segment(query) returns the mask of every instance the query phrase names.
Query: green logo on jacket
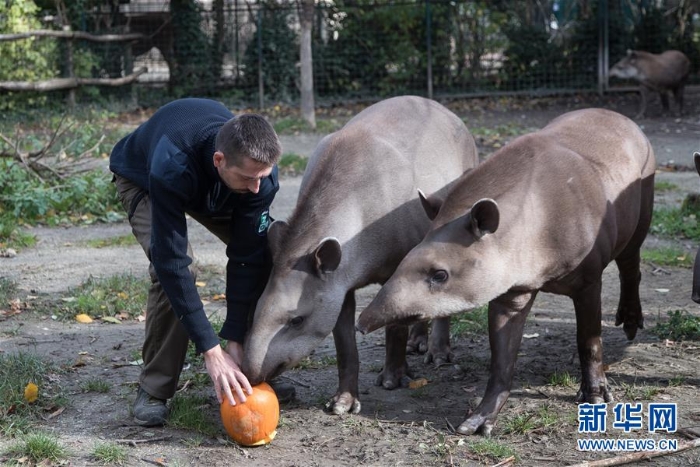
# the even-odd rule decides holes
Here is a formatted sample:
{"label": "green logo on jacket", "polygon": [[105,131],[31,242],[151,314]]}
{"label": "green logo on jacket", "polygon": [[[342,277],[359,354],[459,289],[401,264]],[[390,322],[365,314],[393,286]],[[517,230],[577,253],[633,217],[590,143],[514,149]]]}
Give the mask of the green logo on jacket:
{"label": "green logo on jacket", "polygon": [[258,235],[263,235],[265,234],[270,222],[269,212],[270,211],[266,210],[260,214],[258,221],[258,225],[257,230]]}

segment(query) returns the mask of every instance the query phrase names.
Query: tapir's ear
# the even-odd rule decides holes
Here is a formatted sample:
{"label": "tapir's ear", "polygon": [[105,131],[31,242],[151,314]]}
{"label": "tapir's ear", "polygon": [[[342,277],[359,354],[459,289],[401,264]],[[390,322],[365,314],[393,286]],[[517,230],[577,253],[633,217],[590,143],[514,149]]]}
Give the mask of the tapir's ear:
{"label": "tapir's ear", "polygon": [[274,220],[271,224],[268,229],[267,234],[270,251],[273,257],[274,258],[279,250],[281,240],[288,230],[289,226],[287,222],[279,220]]}
{"label": "tapir's ear", "polygon": [[492,199],[485,198],[478,201],[473,205],[467,217],[467,223],[466,227],[475,237],[480,238],[487,234],[494,233],[497,229],[499,225],[500,216],[497,203]]}
{"label": "tapir's ear", "polygon": [[335,271],[339,265],[342,257],[341,245],[337,239],[333,237],[325,237],[320,243],[313,253],[316,270],[321,273],[325,273]]}
{"label": "tapir's ear", "polygon": [[627,49],[626,53],[628,54],[626,55],[630,57],[634,55],[634,51],[630,49]]}
{"label": "tapir's ear", "polygon": [[700,152],[695,152],[694,155],[694,162],[697,173],[700,174]]}
{"label": "tapir's ear", "polygon": [[443,203],[442,199],[435,195],[428,197],[421,191],[423,190],[418,189],[418,194],[423,208],[425,212],[430,220],[434,220],[438,213]]}

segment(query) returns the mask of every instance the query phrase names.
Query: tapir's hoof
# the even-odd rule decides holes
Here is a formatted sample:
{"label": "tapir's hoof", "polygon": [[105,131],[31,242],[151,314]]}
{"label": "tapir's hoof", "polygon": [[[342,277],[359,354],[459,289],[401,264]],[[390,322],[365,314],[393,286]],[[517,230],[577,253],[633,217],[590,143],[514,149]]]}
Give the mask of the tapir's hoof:
{"label": "tapir's hoof", "polygon": [[457,433],[464,435],[471,435],[478,432],[486,437],[490,437],[494,426],[493,422],[487,420],[484,416],[472,415],[459,426],[456,430]]}
{"label": "tapir's hoof", "polygon": [[431,352],[427,352],[424,358],[424,363],[427,364],[433,363],[436,368],[448,363],[452,363],[454,355],[450,352],[437,352],[435,353]]}
{"label": "tapir's hoof", "polygon": [[423,354],[427,352],[428,345],[427,342],[427,338],[419,341],[409,341],[406,346],[406,354]]}
{"label": "tapir's hoof", "polygon": [[623,330],[628,340],[631,341],[636,337],[637,329],[642,329],[644,328],[643,323],[625,323],[623,326]]}
{"label": "tapir's hoof", "polygon": [[343,393],[335,396],[325,404],[325,410],[336,415],[342,415],[348,413],[356,414],[360,412],[361,408],[360,400],[348,393]]}
{"label": "tapir's hoof", "polygon": [[380,386],[387,390],[392,390],[401,387],[403,388],[408,387],[411,380],[410,376],[406,374],[400,376],[387,374],[383,371],[377,378],[375,382],[375,386]]}
{"label": "tapir's hoof", "polygon": [[607,387],[603,387],[600,391],[584,391],[582,386],[577,393],[576,398],[576,403],[586,403],[597,404],[605,402],[605,403],[609,403],[614,401],[612,394]]}

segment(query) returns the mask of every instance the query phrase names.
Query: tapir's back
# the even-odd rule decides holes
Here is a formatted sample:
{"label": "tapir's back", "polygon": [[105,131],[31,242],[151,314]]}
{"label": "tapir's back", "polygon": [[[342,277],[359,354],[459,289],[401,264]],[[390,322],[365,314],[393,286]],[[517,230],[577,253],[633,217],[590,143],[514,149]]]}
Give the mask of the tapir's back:
{"label": "tapir's back", "polygon": [[[318,219],[323,212],[323,221],[312,222],[327,235],[335,235],[342,240],[351,238],[370,225],[391,218],[392,229],[372,235],[393,238],[404,229],[422,228],[422,232],[416,234],[415,242],[419,241],[429,224],[417,198],[417,188],[429,193],[443,189],[466,170],[474,167],[479,162],[473,138],[464,124],[458,117],[437,102],[414,96],[401,96],[376,103],[359,113],[341,129],[323,139],[312,156],[304,176],[296,209],[289,223],[313,224],[304,220],[312,216]],[[395,224],[401,221],[405,226]]]}

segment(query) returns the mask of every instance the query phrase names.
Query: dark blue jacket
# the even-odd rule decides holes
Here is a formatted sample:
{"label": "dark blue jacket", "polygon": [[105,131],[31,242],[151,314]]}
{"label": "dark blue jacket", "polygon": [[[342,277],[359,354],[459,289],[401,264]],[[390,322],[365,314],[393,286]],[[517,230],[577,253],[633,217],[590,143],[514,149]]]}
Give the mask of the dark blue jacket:
{"label": "dark blue jacket", "polygon": [[193,262],[187,253],[187,235],[186,212],[212,217],[231,216],[230,240],[227,246],[227,317],[219,336],[226,339],[242,343],[247,329],[248,315],[268,276],[267,227],[269,220],[269,208],[279,188],[277,166],[270,176],[261,181],[258,193],[237,194],[229,190],[221,180],[213,164],[216,136],[219,130],[233,115],[225,106],[213,100],[189,98],[174,101],[162,107],[147,121],[115,145],[110,158],[110,170],[143,188],[150,196],[152,221],[151,230],[150,259],[159,280],[176,314],[185,327],[198,352],[209,350],[219,342],[206,316],[192,276],[187,267]]}

